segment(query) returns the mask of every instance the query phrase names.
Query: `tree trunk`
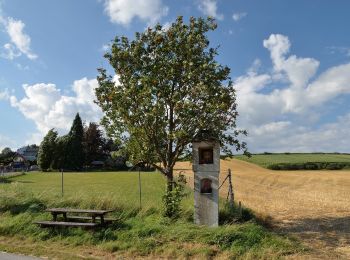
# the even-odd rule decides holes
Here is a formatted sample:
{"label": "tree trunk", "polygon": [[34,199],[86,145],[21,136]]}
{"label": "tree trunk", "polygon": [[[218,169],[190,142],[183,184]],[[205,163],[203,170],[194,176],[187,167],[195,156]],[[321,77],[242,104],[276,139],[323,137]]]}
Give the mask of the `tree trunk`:
{"label": "tree trunk", "polygon": [[167,168],[167,187],[168,191],[172,191],[173,187],[173,168]]}

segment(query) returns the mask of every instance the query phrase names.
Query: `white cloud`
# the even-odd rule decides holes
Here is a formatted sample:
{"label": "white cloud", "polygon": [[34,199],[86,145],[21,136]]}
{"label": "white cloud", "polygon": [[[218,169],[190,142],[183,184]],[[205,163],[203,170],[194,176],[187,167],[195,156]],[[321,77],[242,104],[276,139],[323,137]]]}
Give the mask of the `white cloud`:
{"label": "white cloud", "polygon": [[[343,130],[342,123],[350,124],[350,115],[340,118],[334,124],[322,125],[315,129],[311,126],[321,117],[318,110],[333,99],[342,95],[350,94],[350,63],[332,67],[315,77],[320,62],[311,58],[301,58],[294,55],[288,56],[291,45],[287,36],[272,33],[268,39],[264,40],[262,45],[270,51],[273,68],[269,73],[258,73],[261,66],[260,60],[255,60],[252,67],[248,69],[246,74],[236,78],[235,83],[238,98],[239,126],[247,129],[250,133],[248,140],[254,151],[323,151],[346,151],[346,143],[350,147],[350,140]],[[340,138],[349,139],[348,142],[334,139],[332,145],[324,144],[331,141],[332,137],[329,133],[336,133]],[[338,148],[333,145],[340,143],[345,143]],[[316,145],[322,143],[321,147]]]}
{"label": "white cloud", "polygon": [[350,114],[347,115],[340,117],[333,123],[321,125],[321,126],[315,129],[310,127],[300,126],[287,121],[275,122],[262,125],[250,131],[250,135],[247,140],[254,152],[338,152],[349,153],[350,141],[348,137],[348,130],[350,127]]}
{"label": "white cloud", "polygon": [[0,100],[7,100],[11,97],[10,96],[8,89],[6,89],[2,91],[0,89]]}
{"label": "white cloud", "polygon": [[4,48],[11,51],[13,51],[14,45],[20,52],[20,53],[24,54],[30,59],[36,59],[38,56],[32,52],[30,47],[31,41],[31,39],[24,31],[25,24],[20,20],[16,20],[10,17],[9,17],[6,22],[6,23],[5,27],[8,34],[13,45],[5,44]]}
{"label": "white cloud", "polygon": [[233,13],[232,18],[233,20],[237,22],[238,21],[242,19],[247,16],[247,13],[245,12],[242,12],[238,13]]}
{"label": "white cloud", "polygon": [[94,90],[98,85],[97,80],[95,79],[88,80],[87,77],[73,82],[72,89],[75,95],[69,96],[61,94],[61,90],[57,88],[55,84],[48,84],[42,83],[31,85],[23,85],[25,97],[19,100],[14,96],[10,96],[11,105],[16,108],[27,118],[35,122],[38,132],[33,134],[30,143],[34,142],[38,143],[50,128],[55,128],[61,133],[66,133],[69,129],[76,113],[79,112],[83,120],[90,122],[98,122],[102,116],[102,112],[98,106],[94,103],[95,95]]}
{"label": "white cloud", "polygon": [[277,73],[281,72],[286,74],[293,86],[298,87],[303,87],[315,73],[320,63],[316,60],[311,58],[299,58],[294,55],[287,57],[289,58],[284,57],[288,54],[291,45],[289,40],[286,36],[278,34],[271,34],[269,38],[263,41],[263,46],[270,51],[271,58],[274,65],[274,68]]}
{"label": "white cloud", "polygon": [[217,2],[216,0],[200,0],[198,5],[198,9],[205,15],[213,17],[219,20],[223,20],[225,15],[218,13]]}
{"label": "white cloud", "polygon": [[132,1],[126,0],[105,0],[104,3],[105,11],[108,15],[111,22],[119,24],[126,25],[130,24],[132,20],[136,17],[146,22],[150,25],[154,24],[159,21],[162,17],[167,15],[169,9],[167,6],[163,5],[162,0],[136,0]]}
{"label": "white cloud", "polygon": [[9,43],[5,43],[3,47],[4,51],[0,56],[6,59],[13,60],[15,58],[20,56],[21,54],[15,47],[15,46]]}
{"label": "white cloud", "polygon": [[31,45],[31,39],[29,35],[24,32],[25,24],[21,20],[17,20],[11,17],[6,17],[2,14],[1,5],[0,7],[0,23],[4,28],[10,39],[11,43],[4,44],[2,53],[0,53],[0,56],[7,59],[12,60],[17,57],[21,56],[22,54],[26,55],[29,59],[34,60],[39,56],[32,52],[30,45]]}
{"label": "white cloud", "polygon": [[332,47],[327,47],[327,48],[330,52],[330,53],[334,54],[334,53],[338,52],[342,54],[345,54],[345,56],[350,57],[350,47],[334,46],[330,46]]}

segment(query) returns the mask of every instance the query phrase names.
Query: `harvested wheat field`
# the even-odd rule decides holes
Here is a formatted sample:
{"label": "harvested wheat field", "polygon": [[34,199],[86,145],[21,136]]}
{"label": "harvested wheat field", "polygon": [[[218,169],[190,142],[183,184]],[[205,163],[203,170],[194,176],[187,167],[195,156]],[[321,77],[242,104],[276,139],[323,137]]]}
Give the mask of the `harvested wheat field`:
{"label": "harvested wheat field", "polygon": [[[233,183],[236,201],[241,201],[243,205],[250,208],[266,218],[270,217],[276,231],[297,236],[313,251],[306,256],[296,256],[301,258],[324,259],[350,259],[350,171],[272,171],[247,162],[235,159],[221,160],[220,183],[226,177],[228,168],[232,169],[233,177]],[[176,166],[177,172],[184,170],[191,186],[193,184],[193,174],[191,169],[192,165],[187,162],[179,162]],[[227,193],[226,183],[221,189],[220,194],[225,198]]]}

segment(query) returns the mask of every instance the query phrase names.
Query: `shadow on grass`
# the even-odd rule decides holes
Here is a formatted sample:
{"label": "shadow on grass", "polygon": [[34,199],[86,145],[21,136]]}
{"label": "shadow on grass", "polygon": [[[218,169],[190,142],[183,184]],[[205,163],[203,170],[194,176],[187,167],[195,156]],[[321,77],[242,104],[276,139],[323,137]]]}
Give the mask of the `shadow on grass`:
{"label": "shadow on grass", "polygon": [[13,181],[8,178],[2,177],[0,177],[0,183],[4,183],[7,184],[13,182]]}
{"label": "shadow on grass", "polygon": [[34,198],[27,201],[24,201],[7,205],[1,205],[0,208],[0,212],[4,212],[9,211],[12,215],[16,215],[18,214],[27,212],[32,213],[38,213],[44,211],[46,208],[45,204],[40,200],[35,198]]}
{"label": "shadow on grass", "polygon": [[219,214],[219,224],[222,225],[246,222],[249,221],[257,219],[253,212],[249,209],[241,206],[241,207],[235,203],[231,207],[229,203],[224,203],[224,206],[220,209]]}
{"label": "shadow on grass", "polygon": [[311,218],[307,218],[299,219],[287,224],[282,225],[277,230],[284,233],[295,234],[307,240],[318,240],[325,243],[325,245],[333,247],[337,247],[343,244],[350,245],[350,216],[346,216],[344,217],[333,217]]}

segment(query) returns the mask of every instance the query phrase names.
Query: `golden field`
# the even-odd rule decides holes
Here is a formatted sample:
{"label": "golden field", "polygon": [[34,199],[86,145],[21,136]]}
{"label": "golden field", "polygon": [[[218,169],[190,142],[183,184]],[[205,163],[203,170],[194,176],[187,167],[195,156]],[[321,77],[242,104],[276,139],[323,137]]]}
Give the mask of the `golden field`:
{"label": "golden field", "polygon": [[[226,177],[228,169],[232,170],[235,201],[241,201],[244,206],[250,208],[266,219],[270,218],[275,230],[279,232],[295,235],[313,250],[306,258],[319,259],[350,259],[350,171],[343,170],[339,171],[274,171],[266,169],[251,163],[235,159],[221,160],[220,175],[220,183]],[[193,180],[192,165],[188,162],[179,162],[176,166],[177,173],[182,171],[186,173],[189,184],[193,186]],[[224,184],[220,191],[221,196],[226,197],[228,184]]]}

